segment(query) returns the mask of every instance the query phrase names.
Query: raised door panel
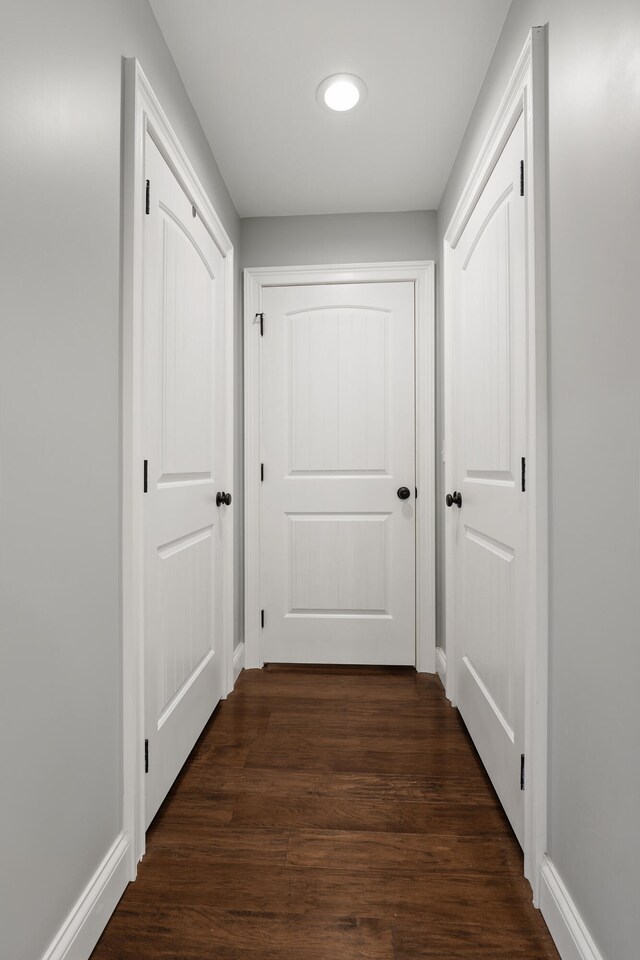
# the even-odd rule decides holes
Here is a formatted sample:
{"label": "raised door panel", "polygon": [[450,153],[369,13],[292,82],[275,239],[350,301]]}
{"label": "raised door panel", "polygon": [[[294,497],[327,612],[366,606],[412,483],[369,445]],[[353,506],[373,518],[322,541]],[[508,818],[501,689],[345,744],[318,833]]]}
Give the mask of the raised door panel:
{"label": "raised door panel", "polygon": [[212,528],[208,528],[158,549],[160,592],[160,606],[157,636],[159,676],[158,728],[162,727],[178,699],[184,694],[186,686],[213,651],[213,585],[214,579],[212,541]]}
{"label": "raised door panel", "polygon": [[387,615],[388,577],[389,562],[388,549],[388,527],[389,515],[338,515],[289,515],[290,532],[287,565],[290,573],[291,595],[287,616],[373,616]]}
{"label": "raised door panel", "polygon": [[359,307],[343,308],[310,309],[288,317],[290,336],[290,381],[289,420],[291,432],[291,473],[337,473],[341,474],[384,473],[386,468],[386,345],[388,325],[388,312]]}
{"label": "raised door panel", "polygon": [[163,479],[172,479],[177,476],[198,475],[210,477],[212,469],[213,438],[212,407],[213,385],[212,340],[213,336],[212,317],[214,313],[214,279],[212,269],[193,239],[168,211],[163,211],[163,318],[163,415],[161,428],[163,437],[162,453]]}
{"label": "raised door panel", "polygon": [[511,479],[512,447],[511,388],[512,341],[509,284],[509,191],[491,211],[474,240],[462,266],[461,287],[461,350],[464,356],[463,393],[464,468],[466,476],[487,479]]}
{"label": "raised door panel", "polygon": [[514,740],[514,691],[512,679],[513,643],[514,639],[515,561],[513,550],[476,531],[466,528],[464,548],[465,584],[464,607],[464,663],[510,739]]}

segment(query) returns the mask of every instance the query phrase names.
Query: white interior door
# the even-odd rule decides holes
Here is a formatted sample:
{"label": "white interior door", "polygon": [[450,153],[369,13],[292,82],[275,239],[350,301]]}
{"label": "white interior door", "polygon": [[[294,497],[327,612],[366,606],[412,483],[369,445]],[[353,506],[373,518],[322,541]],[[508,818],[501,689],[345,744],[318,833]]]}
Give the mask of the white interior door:
{"label": "white interior door", "polygon": [[215,506],[221,466],[222,423],[224,270],[222,256],[154,142],[146,136],[146,176],[149,181],[149,214],[145,217],[144,402],[144,448],[147,459],[145,507],[145,597],[144,620],[145,735],[148,741],[148,773],[145,780],[146,822],[148,826],[221,696],[221,554],[224,505]]}
{"label": "white interior door", "polygon": [[454,250],[453,413],[455,461],[453,474],[462,505],[450,505],[448,522],[455,524],[455,683],[457,704],[519,840],[522,845],[524,809],[521,784],[524,714],[524,616],[527,569],[527,538],[523,462],[526,452],[526,328],[525,251],[525,203],[520,190],[521,162],[524,156],[523,117],[519,119]]}
{"label": "white interior door", "polygon": [[[264,610],[261,649],[264,662],[383,664],[415,664],[415,527],[414,284],[408,282],[325,284],[265,288],[263,292],[264,330],[261,347],[263,480],[261,510],[261,597]],[[407,499],[397,496],[402,486]]]}

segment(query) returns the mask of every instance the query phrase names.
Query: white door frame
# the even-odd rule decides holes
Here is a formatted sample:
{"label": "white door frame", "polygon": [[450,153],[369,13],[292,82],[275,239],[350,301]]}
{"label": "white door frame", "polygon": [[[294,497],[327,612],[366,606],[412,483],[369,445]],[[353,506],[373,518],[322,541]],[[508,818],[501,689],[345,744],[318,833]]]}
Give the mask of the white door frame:
{"label": "white door frame", "polygon": [[416,476],[418,495],[416,503],[416,666],[419,672],[435,672],[435,456],[434,261],[410,262],[256,268],[247,268],[244,272],[245,477],[245,667],[258,668],[263,666],[260,644],[260,554],[261,372],[260,330],[256,317],[262,311],[263,288],[289,285],[413,281],[415,288]]}
{"label": "white door frame", "polygon": [[[143,501],[142,475],[143,463],[142,430],[143,297],[145,174],[145,138],[148,131],[182,186],[225,260],[224,350],[226,426],[222,489],[235,490],[233,471],[233,338],[234,334],[233,293],[234,283],[233,246],[191,165],[136,58],[125,60],[124,97],[124,146],[122,328],[121,382],[122,390],[122,558],[123,778],[123,822],[131,850],[130,877],[135,880],[137,865],[145,850],[144,744]],[[234,570],[233,518],[230,512],[223,537],[223,616],[222,661],[223,695],[233,688]]]}
{"label": "white door frame", "polygon": [[[525,790],[524,872],[533,889],[534,903],[538,905],[540,868],[547,844],[547,687],[548,655],[548,482],[547,398],[546,155],[546,28],[537,26],[530,32],[498,110],[446,232],[443,246],[444,300],[445,442],[445,490],[456,487],[453,409],[453,253],[477,201],[520,114],[525,119],[526,288],[527,294],[527,507],[529,574],[527,597],[525,648],[525,718],[524,722]],[[455,706],[455,628],[454,525],[448,516],[445,523],[447,695]]]}

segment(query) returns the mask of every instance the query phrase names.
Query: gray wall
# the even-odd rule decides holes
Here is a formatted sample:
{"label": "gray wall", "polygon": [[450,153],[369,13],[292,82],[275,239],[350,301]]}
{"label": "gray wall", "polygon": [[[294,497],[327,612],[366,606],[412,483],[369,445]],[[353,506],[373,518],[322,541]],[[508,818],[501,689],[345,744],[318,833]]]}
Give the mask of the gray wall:
{"label": "gray wall", "polygon": [[530,26],[549,22],[550,398],[550,499],[551,511],[549,852],[606,960],[637,960],[640,937],[638,898],[640,763],[640,499],[639,494],[640,272],[637,265],[640,248],[640,87],[639,79],[640,5],[634,0],[605,4],[598,0],[514,0],[439,210],[439,245]]}
{"label": "gray wall", "polygon": [[437,217],[435,211],[416,211],[412,212],[321,215],[241,219],[241,233],[240,258],[242,267],[289,266],[336,263],[374,262],[436,259]]}
{"label": "gray wall", "polygon": [[120,478],[119,406],[122,56],[137,55],[236,247],[239,220],[146,0],[59,0],[55,3],[3,0],[0,36],[0,207],[2,214],[0,261],[0,623],[2,666],[0,672],[1,859],[0,954],[9,960],[38,960],[121,829]]}

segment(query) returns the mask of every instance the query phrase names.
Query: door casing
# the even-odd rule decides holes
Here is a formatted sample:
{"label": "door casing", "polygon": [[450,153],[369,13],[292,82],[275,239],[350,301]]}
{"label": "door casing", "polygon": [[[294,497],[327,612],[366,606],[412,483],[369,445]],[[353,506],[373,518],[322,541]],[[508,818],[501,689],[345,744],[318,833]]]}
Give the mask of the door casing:
{"label": "door casing", "polygon": [[[260,324],[258,316],[262,311],[262,293],[265,287],[293,285],[411,281],[415,287],[416,477],[418,496],[416,503],[416,666],[419,672],[435,672],[435,458],[434,261],[254,268],[244,270],[245,421],[245,629],[244,648],[241,652],[242,661],[235,667],[259,668],[263,666],[260,644],[260,553],[261,375]],[[265,335],[268,335],[268,316],[264,315]]]}
{"label": "door casing", "polygon": [[[144,737],[144,671],[143,464],[142,432],[143,306],[145,186],[145,136],[149,133],[180,183],[224,258],[225,297],[224,314],[224,381],[225,413],[224,464],[221,480],[224,489],[235,491],[233,445],[234,266],[233,246],[136,58],[124,61],[124,135],[121,388],[122,392],[122,595],[123,823],[130,850],[130,879],[135,880],[137,865],[145,850]],[[231,513],[223,535],[222,644],[223,697],[233,688],[234,597],[234,562],[233,517]]]}
{"label": "door casing", "polygon": [[[453,368],[454,288],[453,253],[484,186],[519,117],[524,115],[525,129],[524,159],[527,339],[527,512],[527,546],[530,576],[526,599],[524,739],[525,761],[524,834],[524,872],[532,887],[534,902],[538,906],[540,871],[547,844],[548,537],[547,330],[546,123],[546,31],[544,27],[532,28],[443,239],[444,331],[444,424],[445,490],[453,490],[457,483],[454,442],[455,426],[453,418]],[[446,655],[439,651],[439,671],[444,673],[446,661],[453,664],[456,650],[455,621],[454,528],[451,516],[445,518],[445,619]],[[453,705],[456,701],[455,670],[446,670],[446,692]]]}

